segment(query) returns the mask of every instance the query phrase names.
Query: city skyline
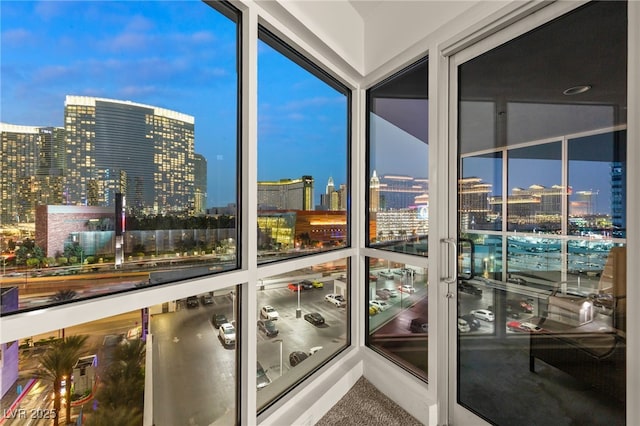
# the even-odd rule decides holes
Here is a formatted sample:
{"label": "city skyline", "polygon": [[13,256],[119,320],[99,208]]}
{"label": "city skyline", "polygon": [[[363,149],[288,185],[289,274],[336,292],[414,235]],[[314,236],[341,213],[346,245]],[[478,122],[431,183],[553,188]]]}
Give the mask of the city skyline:
{"label": "city skyline", "polygon": [[[236,202],[236,180],[225,178],[237,174],[237,117],[236,24],[202,2],[10,2],[1,3],[1,67],[1,106],[5,123],[38,127],[60,127],[64,125],[63,103],[66,95],[88,96],[129,101],[168,109],[195,117],[195,152],[204,155],[208,164],[208,207],[221,206]],[[261,41],[258,48],[259,76],[258,179],[263,181],[310,175],[324,187],[330,176],[338,183],[346,183],[347,111],[343,95]],[[276,88],[269,80],[278,80]]]}

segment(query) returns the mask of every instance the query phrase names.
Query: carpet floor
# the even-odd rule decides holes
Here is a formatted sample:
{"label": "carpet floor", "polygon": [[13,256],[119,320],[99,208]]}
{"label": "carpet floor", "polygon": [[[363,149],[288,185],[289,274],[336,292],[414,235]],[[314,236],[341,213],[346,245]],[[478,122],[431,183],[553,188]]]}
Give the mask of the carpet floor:
{"label": "carpet floor", "polygon": [[336,405],[316,423],[316,426],[330,426],[335,425],[348,426],[352,425],[383,426],[419,426],[424,425],[383,394],[362,376],[356,383]]}

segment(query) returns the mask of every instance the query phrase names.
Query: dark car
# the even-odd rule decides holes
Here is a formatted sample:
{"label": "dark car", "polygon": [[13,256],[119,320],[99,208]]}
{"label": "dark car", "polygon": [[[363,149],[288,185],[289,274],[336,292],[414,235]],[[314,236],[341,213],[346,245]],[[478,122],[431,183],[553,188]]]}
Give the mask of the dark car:
{"label": "dark car", "polygon": [[308,313],[304,315],[304,319],[309,322],[316,326],[321,325],[325,323],[325,321],[321,314],[317,312],[312,312],[314,313]]}
{"label": "dark car", "polygon": [[308,357],[307,353],[300,351],[295,351],[290,353],[289,358],[289,362],[292,367],[294,367],[300,363],[301,362],[308,358]]}
{"label": "dark car", "polygon": [[306,290],[313,289],[314,287],[312,282],[308,280],[304,280],[299,282],[300,286]]}
{"label": "dark car", "polygon": [[470,327],[470,331],[473,331],[479,329],[481,325],[479,320],[472,315],[468,314],[464,315],[463,314],[460,318],[464,319]]}
{"label": "dark car", "polygon": [[262,332],[268,337],[272,337],[277,335],[279,334],[279,330],[277,328],[275,324],[272,320],[258,320],[257,323],[258,329]]}
{"label": "dark car", "polygon": [[204,305],[208,305],[213,304],[213,298],[211,294],[208,293],[201,296],[201,303]]}
{"label": "dark car", "polygon": [[469,294],[477,297],[481,297],[482,295],[482,290],[475,286],[467,282],[463,281],[458,284],[458,291],[460,292]]}
{"label": "dark car", "polygon": [[417,318],[413,318],[411,321],[410,326],[409,328],[412,333],[428,333],[428,320],[425,318],[419,317]]}
{"label": "dark car", "polygon": [[195,308],[199,306],[198,297],[196,296],[188,296],[186,300],[186,306],[189,308]]}
{"label": "dark car", "polygon": [[229,322],[225,315],[223,314],[217,313],[219,314],[214,314],[212,318],[212,322],[215,328],[219,328],[222,324],[227,323]]}

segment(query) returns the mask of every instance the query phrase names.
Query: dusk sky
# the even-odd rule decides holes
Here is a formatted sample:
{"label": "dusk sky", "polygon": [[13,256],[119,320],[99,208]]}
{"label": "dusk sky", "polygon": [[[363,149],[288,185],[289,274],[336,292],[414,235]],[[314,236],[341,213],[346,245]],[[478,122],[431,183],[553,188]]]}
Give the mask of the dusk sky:
{"label": "dusk sky", "polygon": [[[76,1],[0,2],[1,26],[1,122],[31,126],[63,126],[65,95],[90,96],[129,101],[168,109],[194,116],[196,152],[205,156],[208,162],[208,207],[235,202],[236,146],[236,46],[235,23],[200,1],[182,1],[80,2]],[[259,155],[259,180],[273,180],[310,175],[314,176],[316,200],[332,175],[336,186],[346,182],[346,98],[342,95],[261,42],[259,46]]]}

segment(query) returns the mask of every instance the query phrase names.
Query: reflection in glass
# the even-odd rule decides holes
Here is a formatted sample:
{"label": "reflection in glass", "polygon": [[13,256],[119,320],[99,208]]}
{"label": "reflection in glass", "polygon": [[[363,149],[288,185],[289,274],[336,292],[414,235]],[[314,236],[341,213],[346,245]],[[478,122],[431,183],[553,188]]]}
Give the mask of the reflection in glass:
{"label": "reflection in glass", "polygon": [[467,230],[502,230],[502,170],[503,164],[501,151],[488,154],[464,157],[461,166],[461,178],[459,182],[459,211],[462,216],[461,228]]}
{"label": "reflection in glass", "polygon": [[[16,342],[3,343],[3,388],[11,390],[2,399],[2,410],[8,410],[16,397],[32,408],[48,412],[56,408],[60,424],[75,423],[81,415],[85,424],[143,424],[143,417],[151,415],[144,423],[168,426],[187,423],[198,424],[236,424],[236,360],[235,339],[227,333],[225,343],[221,330],[233,328],[237,314],[233,287],[188,297],[98,320],[23,338]],[[145,396],[150,392],[152,407],[145,407]],[[63,363],[58,362],[60,354],[66,354]],[[216,323],[222,317],[224,322]]]}
{"label": "reflection in glass", "polygon": [[369,183],[368,200],[368,245],[387,250],[426,255],[429,220],[428,141],[428,61],[424,59],[367,91],[369,108],[368,123],[368,178]]}
{"label": "reflection in glass", "polygon": [[428,300],[427,295],[428,285],[426,268],[392,262],[387,260],[370,258],[368,262],[367,298],[368,304],[368,328],[367,345],[397,363],[424,380],[428,378],[427,358],[428,354]]}
{"label": "reflection in glass", "polygon": [[346,87],[294,51],[266,29],[260,27],[258,87],[259,110],[258,137],[258,246],[260,263],[343,247],[348,244],[347,217],[349,195],[348,186],[347,158],[350,92]]}
{"label": "reflection in glass", "polygon": [[[494,424],[561,425],[624,424],[626,392],[626,216],[626,133],[626,70],[626,2],[591,2],[559,18],[459,65],[459,126],[460,178],[459,241],[473,241],[474,251],[463,251],[461,265],[468,265],[471,252],[474,276],[459,279],[457,297],[458,322],[462,317],[468,324],[457,324],[457,403]],[[482,178],[482,182],[497,185],[500,166],[507,179],[507,193],[496,194],[494,200],[506,207],[506,226],[478,228],[478,221],[471,220],[471,177]],[[593,76],[590,90],[576,95],[562,94],[587,74]],[[596,73],[585,57],[606,58],[608,74]],[[598,38],[584,43],[584,34],[599,34]],[[493,253],[498,261],[494,270],[491,259]],[[471,330],[474,319],[480,324],[477,330]],[[487,151],[496,151],[493,161]]]}
{"label": "reflection in glass", "polygon": [[[34,39],[44,40],[28,48],[2,36],[2,68],[23,70],[18,81],[11,77],[19,74],[3,72],[0,177],[0,241],[2,285],[19,286],[19,303],[13,312],[189,278],[237,268],[236,252],[238,103],[237,46],[239,12],[228,4],[216,3],[213,7],[201,2],[182,2],[177,10],[174,2],[76,2],[49,4],[66,19],[47,19],[33,2],[3,3],[2,30],[20,33],[24,21],[30,22]],[[140,42],[118,44],[133,37]],[[89,19],[89,15],[101,16],[101,20]],[[23,87],[34,96],[24,96]]]}
{"label": "reflection in glass", "polygon": [[562,206],[565,200],[566,192],[562,184],[561,151],[561,146],[560,142],[545,144],[515,149],[508,151],[508,183],[510,190],[507,200],[507,214],[508,230],[513,231],[520,231],[538,233],[552,233],[560,231],[561,223]]}
{"label": "reflection in glass", "polygon": [[337,261],[314,265],[310,268],[292,271],[282,275],[260,279],[258,292],[257,353],[257,389],[257,410],[261,411],[348,345],[350,340],[348,318],[350,299],[348,276],[348,259],[342,259]]}
{"label": "reflection in glass", "polygon": [[568,140],[568,182],[571,190],[569,200],[569,234],[582,236],[589,235],[595,238],[611,236],[615,238],[624,238],[626,227],[626,171],[627,167],[626,156],[626,131],[618,131],[597,134]]}

